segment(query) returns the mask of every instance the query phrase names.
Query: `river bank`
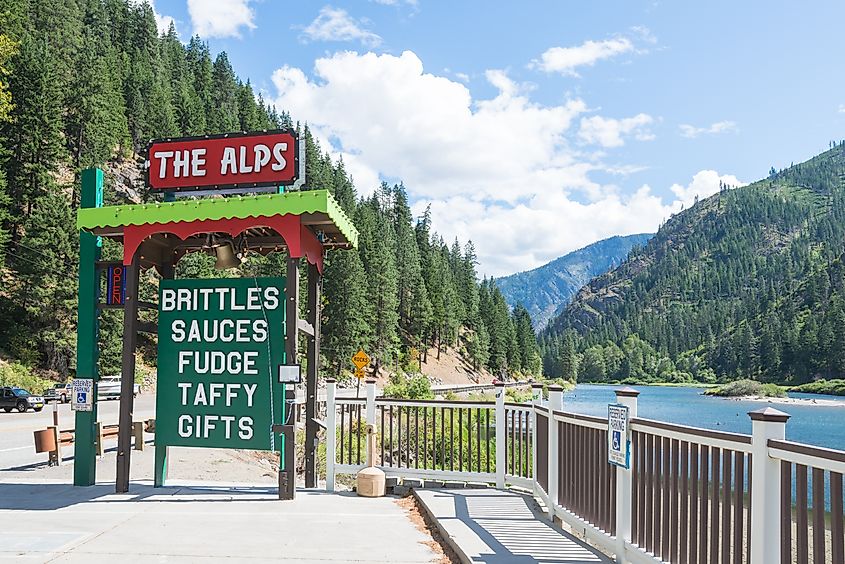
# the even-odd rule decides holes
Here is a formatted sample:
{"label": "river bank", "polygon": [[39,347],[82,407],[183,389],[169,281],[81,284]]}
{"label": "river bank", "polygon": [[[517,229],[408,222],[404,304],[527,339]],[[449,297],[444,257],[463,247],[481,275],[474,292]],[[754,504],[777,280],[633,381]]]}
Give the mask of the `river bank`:
{"label": "river bank", "polygon": [[[731,397],[722,397],[719,399],[734,401],[754,401],[785,405],[819,406],[820,407],[845,407],[845,398],[841,399],[794,397],[771,397],[750,395],[745,396]],[[711,396],[715,398],[720,396]]]}

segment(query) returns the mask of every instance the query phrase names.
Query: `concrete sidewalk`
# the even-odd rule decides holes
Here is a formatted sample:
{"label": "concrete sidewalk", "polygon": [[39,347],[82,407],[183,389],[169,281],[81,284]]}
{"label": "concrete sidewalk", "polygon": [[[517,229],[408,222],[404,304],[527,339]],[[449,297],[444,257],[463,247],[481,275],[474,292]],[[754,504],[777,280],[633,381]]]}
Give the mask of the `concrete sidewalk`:
{"label": "concrete sidewalk", "polygon": [[365,499],[351,494],[329,494],[319,491],[298,491],[296,501],[279,502],[275,488],[251,485],[183,484],[154,489],[149,481],[133,482],[129,494],[113,494],[113,483],[75,489],[64,482],[0,482],[0,562],[143,563],[158,562],[177,563],[223,561],[227,563],[283,561],[288,562],[433,562],[437,556],[425,543],[431,538],[416,528],[394,498]]}
{"label": "concrete sidewalk", "polygon": [[458,489],[454,490],[416,489],[415,494],[426,512],[435,520],[442,535],[465,563],[511,564],[536,563],[581,564],[612,563],[611,559],[550,523],[531,497],[513,492],[490,489]]}

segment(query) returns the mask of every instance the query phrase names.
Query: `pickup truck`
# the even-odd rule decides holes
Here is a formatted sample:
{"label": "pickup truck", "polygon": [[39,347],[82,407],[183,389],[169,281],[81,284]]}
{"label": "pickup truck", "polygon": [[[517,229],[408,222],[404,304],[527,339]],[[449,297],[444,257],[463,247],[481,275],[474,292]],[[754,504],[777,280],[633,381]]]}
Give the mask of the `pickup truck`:
{"label": "pickup truck", "polygon": [[44,398],[46,402],[54,401],[58,401],[62,403],[68,403],[71,401],[72,387],[72,383],[67,383],[63,384],[57,384],[52,388],[47,389],[44,394]]}
{"label": "pickup truck", "polygon": [[[100,379],[97,385],[98,399],[119,399],[121,391],[121,376],[107,376]],[[136,383],[133,386],[133,394],[135,398],[140,392],[140,385]]]}
{"label": "pickup truck", "polygon": [[4,411],[8,413],[15,409],[20,412],[23,413],[30,409],[38,412],[42,410],[44,406],[44,401],[43,397],[31,394],[25,389],[13,387],[0,387],[0,406]]}

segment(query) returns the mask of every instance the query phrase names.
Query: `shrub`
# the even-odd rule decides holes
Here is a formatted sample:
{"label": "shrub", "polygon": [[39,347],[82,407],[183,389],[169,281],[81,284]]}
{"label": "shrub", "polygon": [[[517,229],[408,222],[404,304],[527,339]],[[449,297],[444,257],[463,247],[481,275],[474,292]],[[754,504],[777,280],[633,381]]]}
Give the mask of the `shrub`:
{"label": "shrub", "polygon": [[706,391],[704,395],[711,395],[723,397],[757,396],[764,397],[785,397],[786,393],[783,388],[774,384],[763,384],[757,381],[747,379],[743,379],[728,383],[722,386]]}
{"label": "shrub", "polygon": [[28,367],[16,362],[7,364],[0,365],[0,386],[4,386],[17,387],[25,389],[31,393],[40,395],[49,388],[53,387],[56,382],[36,376]]}
{"label": "shrub", "polygon": [[523,403],[530,402],[533,397],[532,393],[530,389],[512,388],[510,387],[505,389],[506,399],[509,401],[515,403]]}
{"label": "shrub", "polygon": [[411,377],[406,376],[400,373],[391,374],[388,385],[384,387],[383,394],[385,397],[402,399],[433,399],[434,397],[430,382],[426,376],[422,374],[418,374]]}

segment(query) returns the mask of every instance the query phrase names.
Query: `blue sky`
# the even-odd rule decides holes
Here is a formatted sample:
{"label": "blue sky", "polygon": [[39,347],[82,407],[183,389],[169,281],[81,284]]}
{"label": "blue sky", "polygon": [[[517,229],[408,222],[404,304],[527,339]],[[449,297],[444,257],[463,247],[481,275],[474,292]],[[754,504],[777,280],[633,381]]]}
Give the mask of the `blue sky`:
{"label": "blue sky", "polygon": [[227,50],[236,72],[296,119],[309,122],[325,148],[344,160],[361,194],[370,193],[380,180],[404,181],[417,214],[431,203],[435,227],[447,239],[474,240],[482,273],[496,276],[531,268],[606,236],[655,230],[671,214],[716,191],[720,180],[737,185],[764,177],[771,166],[782,168],[826,149],[830,140],[845,138],[845,78],[838,54],[845,2],[816,2],[811,9],[799,2],[521,2],[398,0],[323,3],[268,0],[156,0],[154,7],[163,25],[172,17],[183,40],[198,32],[215,52]]}

